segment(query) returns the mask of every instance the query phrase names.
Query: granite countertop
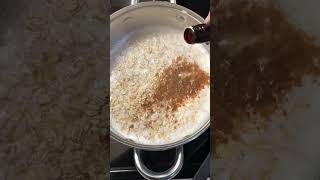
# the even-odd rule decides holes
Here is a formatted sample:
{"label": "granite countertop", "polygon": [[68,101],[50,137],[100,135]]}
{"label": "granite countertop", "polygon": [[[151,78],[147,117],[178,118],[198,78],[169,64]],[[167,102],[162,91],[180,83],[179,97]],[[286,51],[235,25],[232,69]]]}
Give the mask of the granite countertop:
{"label": "granite countertop", "polygon": [[0,52],[1,56],[0,67],[0,167],[0,179],[13,180],[57,179],[61,180],[100,179],[107,179],[109,160],[109,150],[108,87],[108,55],[109,27],[108,1],[98,0],[57,1],[45,0],[19,1],[7,1],[1,1],[0,6],[6,11],[1,11],[1,18],[9,19],[8,23],[2,24],[0,28]]}

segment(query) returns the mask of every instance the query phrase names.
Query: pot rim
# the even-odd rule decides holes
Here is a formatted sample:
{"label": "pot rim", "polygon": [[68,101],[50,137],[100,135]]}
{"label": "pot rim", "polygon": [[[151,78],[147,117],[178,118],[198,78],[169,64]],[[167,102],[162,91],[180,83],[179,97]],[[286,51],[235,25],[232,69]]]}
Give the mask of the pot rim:
{"label": "pot rim", "polygon": [[[182,139],[178,141],[166,144],[153,145],[145,144],[141,144],[134,141],[130,139],[122,137],[116,133],[114,131],[112,127],[110,125],[110,137],[115,140],[121,143],[130,147],[140,149],[152,151],[166,150],[181,146],[189,142],[190,142],[198,137],[205,131],[210,127],[210,116],[209,119],[196,131],[191,134],[186,136]],[[191,10],[177,4],[169,3],[171,2],[157,1],[153,1],[149,2],[143,2],[125,7],[111,14],[110,19],[110,24],[118,17],[126,13],[138,9],[136,8],[151,7],[159,7],[172,8],[178,10],[182,13],[186,14],[190,16],[200,23],[204,23],[204,19],[199,15]]]}

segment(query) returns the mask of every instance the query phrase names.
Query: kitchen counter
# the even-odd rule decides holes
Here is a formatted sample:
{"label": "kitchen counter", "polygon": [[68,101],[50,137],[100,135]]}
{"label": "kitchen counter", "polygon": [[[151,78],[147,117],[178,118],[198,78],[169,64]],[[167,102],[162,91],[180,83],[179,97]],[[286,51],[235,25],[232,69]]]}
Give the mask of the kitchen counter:
{"label": "kitchen counter", "polygon": [[0,50],[1,59],[0,66],[0,179],[13,180],[76,180],[105,180],[109,163],[108,104],[107,92],[109,76],[106,69],[109,56],[106,45],[108,41],[108,1],[96,0],[62,1],[49,1],[30,0],[25,7],[20,1],[12,1],[6,0],[0,2],[0,9],[6,9],[0,12],[0,17],[8,20],[1,23]]}

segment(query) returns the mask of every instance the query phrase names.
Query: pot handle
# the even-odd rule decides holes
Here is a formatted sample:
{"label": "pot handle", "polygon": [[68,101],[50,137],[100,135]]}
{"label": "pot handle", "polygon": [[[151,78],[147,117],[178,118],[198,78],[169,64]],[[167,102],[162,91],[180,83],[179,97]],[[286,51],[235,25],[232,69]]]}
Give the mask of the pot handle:
{"label": "pot handle", "polygon": [[152,171],[146,167],[142,161],[141,156],[141,150],[139,149],[134,148],[134,157],[135,165],[139,173],[145,178],[149,180],[169,180],[173,178],[179,173],[181,169],[183,164],[184,154],[183,150],[183,146],[180,146],[176,148],[176,159],[174,165],[169,169],[163,172],[156,172]]}
{"label": "pot handle", "polygon": [[[131,0],[131,5],[132,5],[136,4],[140,2],[140,0]],[[176,0],[170,0],[170,3],[176,4]],[[157,0],[153,0],[151,1],[155,1]]]}

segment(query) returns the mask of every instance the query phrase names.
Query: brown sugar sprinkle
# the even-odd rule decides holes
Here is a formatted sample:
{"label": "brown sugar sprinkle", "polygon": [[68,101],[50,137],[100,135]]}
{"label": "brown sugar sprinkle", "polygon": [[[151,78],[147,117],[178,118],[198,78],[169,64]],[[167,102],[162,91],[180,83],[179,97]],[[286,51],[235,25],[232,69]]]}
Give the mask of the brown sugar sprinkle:
{"label": "brown sugar sprinkle", "polygon": [[188,99],[195,98],[202,89],[207,85],[209,85],[209,77],[197,64],[188,62],[184,57],[178,56],[173,62],[170,66],[165,69],[160,73],[156,84],[156,87],[150,99],[147,99],[141,106],[146,110],[153,112],[154,106],[159,106],[173,112],[183,105]]}
{"label": "brown sugar sprinkle", "polygon": [[301,86],[303,77],[308,76],[316,77],[320,75],[320,48],[311,37],[288,22],[284,14],[277,8],[271,4],[266,4],[262,5],[252,2],[240,0],[238,1],[231,1],[229,5],[216,4],[213,22],[215,29],[211,46],[214,50],[213,57],[216,61],[214,72],[215,78],[214,84],[213,123],[212,123],[215,133],[215,144],[226,143],[229,139],[237,140],[240,134],[244,129],[244,123],[253,123],[249,118],[251,114],[257,114],[263,117],[264,121],[256,124],[260,129],[274,111],[281,110],[280,104],[286,101],[286,94],[295,87]]}

